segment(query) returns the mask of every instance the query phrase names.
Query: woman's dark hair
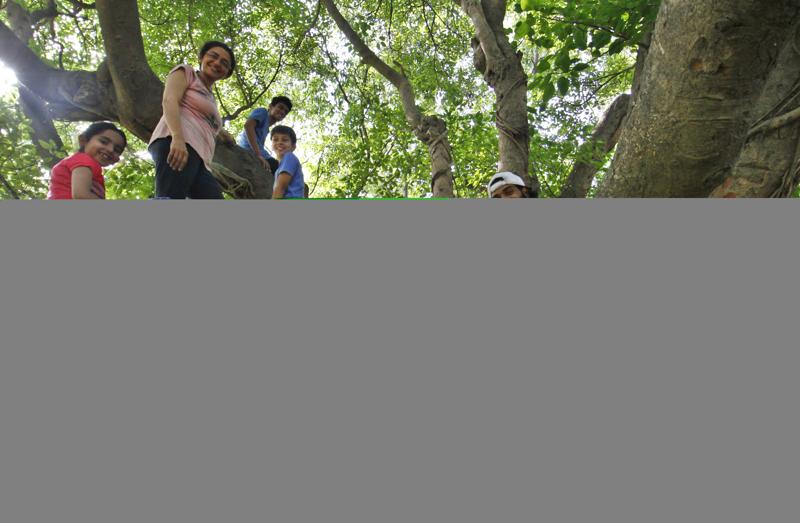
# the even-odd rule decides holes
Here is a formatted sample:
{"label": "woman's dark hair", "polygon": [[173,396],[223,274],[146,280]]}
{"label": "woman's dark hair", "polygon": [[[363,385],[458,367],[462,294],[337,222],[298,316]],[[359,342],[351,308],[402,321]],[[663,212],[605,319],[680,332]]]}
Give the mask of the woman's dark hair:
{"label": "woman's dark hair", "polygon": [[207,41],[201,48],[198,55],[200,60],[201,60],[207,52],[211,49],[215,47],[220,47],[227,51],[231,58],[231,62],[230,69],[226,77],[229,78],[233,73],[235,69],[236,65],[236,61],[234,53],[232,49],[226,44],[221,41]]}
{"label": "woman's dark hair", "polygon": [[[117,132],[123,138],[123,147],[127,146],[127,138],[123,131],[118,128],[111,122],[102,121],[93,123],[82,132],[79,136],[86,144],[93,137],[105,131],[110,130]],[[84,146],[82,145],[79,149],[80,152],[84,152]]]}
{"label": "woman's dark hair", "polygon": [[292,128],[287,126],[281,125],[277,125],[270,130],[270,136],[273,136],[277,134],[285,135],[289,137],[292,145],[296,145],[297,139],[295,132]]}
{"label": "woman's dark hair", "polygon": [[292,107],[292,103],[290,99],[287,97],[282,95],[280,96],[273,97],[270,103],[271,106],[277,105],[278,103],[282,103],[286,105],[288,110],[291,111]]}

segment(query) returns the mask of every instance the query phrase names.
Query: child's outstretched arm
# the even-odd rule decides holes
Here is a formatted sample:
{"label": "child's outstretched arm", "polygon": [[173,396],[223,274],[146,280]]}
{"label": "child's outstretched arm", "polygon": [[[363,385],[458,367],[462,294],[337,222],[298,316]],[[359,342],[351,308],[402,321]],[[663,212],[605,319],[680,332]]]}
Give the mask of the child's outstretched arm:
{"label": "child's outstretched arm", "polygon": [[84,166],[80,166],[72,170],[71,183],[72,199],[100,199],[100,197],[92,191],[92,172],[90,168]]}

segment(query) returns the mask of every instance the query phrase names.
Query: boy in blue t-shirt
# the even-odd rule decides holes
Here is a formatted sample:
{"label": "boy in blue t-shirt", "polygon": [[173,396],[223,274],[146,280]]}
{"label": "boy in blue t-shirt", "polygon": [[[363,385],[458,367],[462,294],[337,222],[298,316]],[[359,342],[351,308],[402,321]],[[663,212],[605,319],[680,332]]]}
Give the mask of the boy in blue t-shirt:
{"label": "boy in blue t-shirt", "polygon": [[292,108],[292,101],[286,96],[277,96],[272,99],[268,108],[258,108],[252,111],[246,121],[243,131],[239,134],[237,142],[239,146],[253,152],[265,168],[268,164],[274,174],[279,162],[265,150],[265,142],[270,127],[285,118]]}
{"label": "boy in blue t-shirt", "polygon": [[303,171],[299,161],[293,152],[296,148],[297,137],[293,129],[286,126],[278,125],[271,130],[271,147],[280,163],[275,170],[275,180],[272,197],[273,199],[292,198],[303,198],[305,186]]}

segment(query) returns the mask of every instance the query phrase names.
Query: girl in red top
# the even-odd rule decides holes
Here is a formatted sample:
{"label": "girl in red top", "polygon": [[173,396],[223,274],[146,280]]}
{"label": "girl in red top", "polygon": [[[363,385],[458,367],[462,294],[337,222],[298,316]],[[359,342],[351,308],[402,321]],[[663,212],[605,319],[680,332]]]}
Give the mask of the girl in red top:
{"label": "girl in red top", "polygon": [[97,122],[90,125],[79,137],[79,151],[56,164],[51,171],[50,186],[47,199],[105,199],[105,189],[102,169],[117,162],[127,143],[125,134],[113,124],[109,122]]}

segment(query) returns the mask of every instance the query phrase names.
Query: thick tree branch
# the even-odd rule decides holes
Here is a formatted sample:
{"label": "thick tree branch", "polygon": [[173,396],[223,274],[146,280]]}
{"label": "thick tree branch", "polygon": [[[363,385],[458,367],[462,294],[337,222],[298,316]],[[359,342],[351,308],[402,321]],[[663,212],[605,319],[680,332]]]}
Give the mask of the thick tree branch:
{"label": "thick tree branch", "polygon": [[521,54],[514,49],[507,37],[503,25],[507,5],[505,0],[462,0],[456,3],[470,19],[475,29],[476,37],[472,40],[473,54],[473,63],[488,85],[496,92],[497,110],[495,118],[499,141],[499,171],[512,171],[521,176],[529,185],[532,192],[539,193],[539,183],[536,178],[529,175],[529,124],[527,118],[527,77],[521,65]]}
{"label": "thick tree branch", "polygon": [[333,0],[320,0],[341,31],[352,45],[365,64],[373,68],[394,85],[400,95],[405,116],[416,137],[427,146],[430,155],[432,175],[431,182],[433,197],[453,197],[452,159],[451,148],[448,140],[446,124],[442,119],[436,116],[423,115],[416,103],[413,87],[405,74],[389,66],[375,54],[351,26],[338,9]]}
{"label": "thick tree branch", "polygon": [[32,51],[4,24],[0,22],[0,60],[15,71],[18,80],[45,101],[73,105],[78,108],[100,115],[104,118],[116,119],[116,109],[112,98],[104,86],[99,83],[97,73],[85,71],[65,71],[48,66]]}
{"label": "thick tree branch", "polygon": [[119,121],[141,138],[147,139],[161,116],[161,97],[163,90],[163,85],[153,72],[146,59],[141,31],[139,11],[136,0],[97,0],[96,4],[107,60],[108,68],[119,110]]}
{"label": "thick tree branch", "polygon": [[76,107],[74,105],[67,103],[51,103],[46,104],[49,114],[53,120],[76,122],[99,121],[107,118],[102,115]]}
{"label": "thick tree branch", "polygon": [[354,30],[338,9],[333,0],[321,0],[333,20],[352,45],[365,64],[370,66],[392,83],[396,87],[400,94],[405,115],[407,120],[412,127],[416,127],[420,122],[422,115],[416,104],[414,92],[407,77],[389,66],[374,53]]}
{"label": "thick tree branch", "polygon": [[588,161],[582,159],[577,161],[560,193],[560,198],[585,198],[594,177],[599,167],[598,165],[609,151],[615,147],[623,121],[628,112],[631,95],[623,94],[617,97],[605,113],[585,145],[591,157]]}
{"label": "thick tree branch", "polygon": [[[496,36],[482,5],[481,0],[461,0],[460,4],[463,10],[471,19],[476,32],[476,36],[483,52],[487,58],[496,62],[502,62],[505,57],[498,43]],[[503,6],[503,14],[506,10]]]}

